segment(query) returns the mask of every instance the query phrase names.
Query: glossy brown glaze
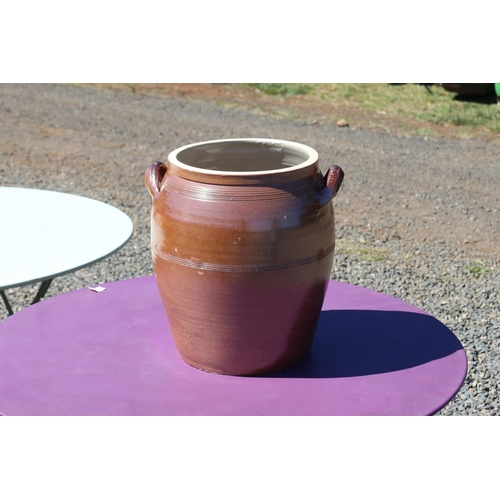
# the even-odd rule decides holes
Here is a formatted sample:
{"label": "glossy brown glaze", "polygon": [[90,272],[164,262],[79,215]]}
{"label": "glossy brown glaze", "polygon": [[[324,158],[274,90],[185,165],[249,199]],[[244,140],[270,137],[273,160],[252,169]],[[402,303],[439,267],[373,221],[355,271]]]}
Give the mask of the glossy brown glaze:
{"label": "glossy brown glaze", "polygon": [[178,149],[169,155],[167,166],[158,162],[150,164],[145,174],[146,185],[152,196],[151,239],[154,271],[177,349],[187,363],[202,370],[233,375],[256,375],[284,370],[302,361],[310,349],[333,263],[335,240],[333,199],[343,179],[343,171],[334,165],[325,176],[319,171],[317,152],[296,143],[259,139],[235,139],[203,143]]}

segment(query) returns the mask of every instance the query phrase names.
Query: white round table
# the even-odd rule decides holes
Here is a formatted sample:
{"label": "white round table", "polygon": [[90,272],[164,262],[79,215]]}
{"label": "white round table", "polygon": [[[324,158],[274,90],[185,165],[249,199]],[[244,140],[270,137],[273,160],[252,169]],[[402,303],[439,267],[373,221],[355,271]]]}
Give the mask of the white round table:
{"label": "white round table", "polygon": [[104,259],[124,246],[131,237],[133,230],[133,223],[127,215],[118,209],[103,202],[80,196],[52,191],[11,187],[0,187],[0,292],[10,316],[12,311],[4,290],[34,283],[42,282],[38,293],[32,303],[38,302],[46,292],[53,278],[70,273]]}

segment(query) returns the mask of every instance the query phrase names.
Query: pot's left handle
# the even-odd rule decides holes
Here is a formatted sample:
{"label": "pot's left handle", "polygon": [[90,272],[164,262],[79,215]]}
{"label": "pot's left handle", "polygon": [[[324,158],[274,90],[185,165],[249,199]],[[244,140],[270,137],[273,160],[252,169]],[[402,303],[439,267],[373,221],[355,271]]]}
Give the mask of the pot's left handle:
{"label": "pot's left handle", "polygon": [[153,198],[155,198],[159,195],[160,191],[160,186],[163,179],[167,170],[166,165],[161,162],[152,162],[147,168],[144,175],[145,177],[145,183],[148,190]]}

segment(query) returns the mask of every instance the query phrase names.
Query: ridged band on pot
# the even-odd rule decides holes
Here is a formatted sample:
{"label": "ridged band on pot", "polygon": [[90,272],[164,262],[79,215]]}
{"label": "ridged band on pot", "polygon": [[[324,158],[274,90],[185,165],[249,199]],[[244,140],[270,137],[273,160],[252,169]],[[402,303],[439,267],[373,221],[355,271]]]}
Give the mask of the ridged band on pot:
{"label": "ridged band on pot", "polygon": [[152,196],[151,235],[153,265],[158,286],[176,346],[182,358],[192,366],[212,372],[235,375],[256,375],[284,370],[302,361],[309,353],[332,267],[335,243],[333,199],[342,183],[343,171],[335,165],[324,175],[319,169],[317,152],[309,147],[295,142],[267,139],[229,139],[200,143],[182,147],[169,154],[167,165],[159,162],[151,163],[145,173],[146,184]]}

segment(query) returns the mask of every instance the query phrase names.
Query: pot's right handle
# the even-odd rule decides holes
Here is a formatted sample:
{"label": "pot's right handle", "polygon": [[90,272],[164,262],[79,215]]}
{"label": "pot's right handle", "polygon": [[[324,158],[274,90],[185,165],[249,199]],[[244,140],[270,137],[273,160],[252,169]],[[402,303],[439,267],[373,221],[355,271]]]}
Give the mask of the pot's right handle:
{"label": "pot's right handle", "polygon": [[331,199],[336,196],[341,186],[344,177],[344,173],[342,169],[336,165],[332,165],[325,176],[326,183],[326,187],[330,192]]}
{"label": "pot's right handle", "polygon": [[167,169],[166,165],[161,162],[152,162],[147,168],[144,175],[145,179],[145,183],[148,190],[153,198],[155,198],[159,195],[160,191],[160,186]]}

